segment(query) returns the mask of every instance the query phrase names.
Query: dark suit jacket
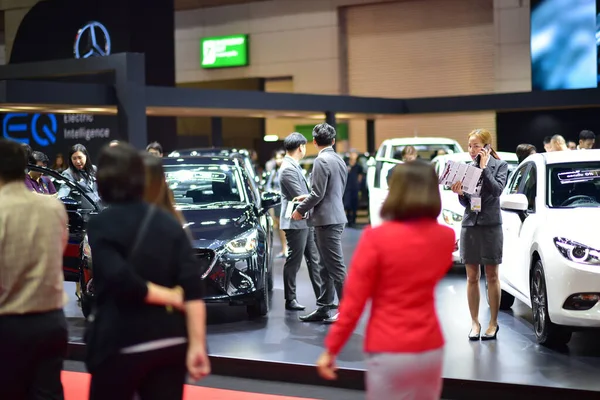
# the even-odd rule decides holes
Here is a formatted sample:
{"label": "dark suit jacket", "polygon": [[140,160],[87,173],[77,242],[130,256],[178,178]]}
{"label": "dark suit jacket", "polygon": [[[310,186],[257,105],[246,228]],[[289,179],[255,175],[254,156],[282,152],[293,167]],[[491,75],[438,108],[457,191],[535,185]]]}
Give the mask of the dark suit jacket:
{"label": "dark suit jacket", "polygon": [[342,158],[330,147],[322,150],[314,161],[312,176],[312,189],[309,197],[298,206],[297,210],[302,214],[312,210],[308,220],[309,226],[323,226],[348,223],[347,222],[343,201],[343,196],[345,189],[348,174],[346,165]]}
{"label": "dark suit jacket", "polygon": [[167,212],[157,209],[142,237],[141,245],[130,255],[139,228],[149,208],[146,203],[113,204],[91,220],[87,231],[92,254],[96,297],[96,313],[89,337],[92,343],[88,343],[92,361],[96,363],[124,347],[149,341],[175,337],[187,337],[185,317],[183,313],[176,311],[169,312],[165,307],[146,304],[145,299],[147,292],[147,282],[169,287],[181,286],[184,290],[186,300],[202,299],[204,292],[201,277],[202,262],[208,262],[196,258],[189,239],[179,222]]}
{"label": "dark suit jacket", "polygon": [[459,197],[459,201],[465,208],[465,212],[463,217],[462,226],[473,226],[477,225],[486,226],[498,225],[502,224],[502,219],[500,209],[500,203],[499,198],[506,184],[508,172],[508,164],[504,161],[491,157],[486,168],[483,171],[482,176],[483,178],[481,192],[481,199],[482,205],[480,213],[471,211],[471,196],[466,194]]}
{"label": "dark suit jacket", "polygon": [[280,175],[279,180],[282,197],[280,221],[280,229],[305,229],[309,228],[305,219],[298,221],[285,217],[285,214],[288,204],[292,199],[301,195],[305,195],[310,193],[309,185],[302,172],[302,169],[299,165],[293,158],[286,156],[279,170]]}

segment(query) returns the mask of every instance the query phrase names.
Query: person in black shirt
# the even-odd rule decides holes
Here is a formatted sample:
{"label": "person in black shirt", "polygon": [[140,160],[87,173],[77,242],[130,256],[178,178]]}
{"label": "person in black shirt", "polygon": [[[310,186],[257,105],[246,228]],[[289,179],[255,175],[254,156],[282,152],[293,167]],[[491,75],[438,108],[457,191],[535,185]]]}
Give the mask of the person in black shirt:
{"label": "person in black shirt", "polygon": [[96,304],[86,336],[87,348],[87,367],[91,374],[90,399],[130,400],[137,393],[141,400],[182,399],[186,370],[194,380],[209,374],[210,369],[205,342],[206,309],[202,300],[204,293],[201,277],[202,263],[207,261],[195,258],[189,238],[176,218],[163,209],[143,202],[145,186],[145,168],[141,157],[137,151],[126,143],[118,146],[104,148],[99,158],[97,179],[100,196],[110,206],[89,222],[88,235],[93,257]]}
{"label": "person in black shirt", "polygon": [[351,227],[356,224],[357,214],[359,202],[359,193],[364,173],[362,166],[358,162],[358,151],[354,150],[350,151],[348,163],[348,176],[344,194],[344,208],[345,208],[348,221],[348,226]]}

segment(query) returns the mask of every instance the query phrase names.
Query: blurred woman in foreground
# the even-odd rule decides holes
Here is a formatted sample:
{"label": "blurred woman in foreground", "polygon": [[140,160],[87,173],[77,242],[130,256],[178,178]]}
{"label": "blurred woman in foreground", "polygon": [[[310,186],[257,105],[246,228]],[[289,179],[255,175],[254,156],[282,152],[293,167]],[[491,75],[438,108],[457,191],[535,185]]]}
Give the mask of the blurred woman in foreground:
{"label": "blurred woman in foreground", "polygon": [[131,400],[136,393],[141,400],[182,399],[186,373],[196,380],[211,372],[205,342],[206,318],[200,269],[188,238],[179,222],[170,213],[143,201],[146,187],[146,173],[142,159],[137,151],[127,144],[112,147],[105,147],[99,157],[97,177],[98,188],[102,200],[110,206],[90,221],[88,230],[89,242],[94,258],[94,278],[96,293],[96,307],[89,319],[90,325],[86,333],[87,355],[87,366],[91,376],[90,400]]}
{"label": "blurred woman in foreground", "polygon": [[424,161],[416,160],[396,166],[390,180],[390,191],[380,213],[385,222],[382,226],[364,231],[356,250],[345,286],[339,319],[331,328],[325,342],[326,349],[317,362],[318,373],[325,379],[336,379],[335,359],[354,330],[367,301],[371,299],[371,311],[365,339],[365,349],[367,353],[367,398],[378,400],[413,398],[421,400],[440,399],[444,340],[435,310],[434,297],[435,287],[451,267],[455,240],[454,231],[437,223],[441,207],[437,176],[432,166]]}

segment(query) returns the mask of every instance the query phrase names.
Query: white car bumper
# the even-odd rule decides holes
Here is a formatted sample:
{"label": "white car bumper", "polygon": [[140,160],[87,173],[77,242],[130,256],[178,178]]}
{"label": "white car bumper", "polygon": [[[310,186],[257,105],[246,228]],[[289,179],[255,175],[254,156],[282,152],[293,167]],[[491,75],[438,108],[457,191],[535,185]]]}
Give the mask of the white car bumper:
{"label": "white car bumper", "polygon": [[588,310],[573,310],[564,308],[566,301],[576,294],[600,294],[600,266],[591,266],[579,264],[566,259],[556,252],[552,256],[544,261],[548,302],[548,310],[551,321],[556,324],[577,327],[600,327],[600,301]]}

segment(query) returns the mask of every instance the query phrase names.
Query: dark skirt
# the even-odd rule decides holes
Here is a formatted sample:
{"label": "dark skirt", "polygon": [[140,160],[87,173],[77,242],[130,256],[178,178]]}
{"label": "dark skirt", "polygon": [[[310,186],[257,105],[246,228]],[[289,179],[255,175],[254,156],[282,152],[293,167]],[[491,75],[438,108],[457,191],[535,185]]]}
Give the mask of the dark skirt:
{"label": "dark skirt", "polygon": [[491,226],[472,226],[462,227],[459,246],[461,259],[464,264],[481,265],[497,265],[502,263],[503,245],[503,236],[502,225],[495,225]]}

